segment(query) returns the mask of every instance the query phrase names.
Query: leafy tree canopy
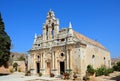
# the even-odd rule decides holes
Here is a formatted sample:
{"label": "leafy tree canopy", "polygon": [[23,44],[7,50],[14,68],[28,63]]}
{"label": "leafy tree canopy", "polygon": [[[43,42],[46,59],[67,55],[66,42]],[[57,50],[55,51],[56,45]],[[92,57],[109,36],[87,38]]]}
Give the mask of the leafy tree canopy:
{"label": "leafy tree canopy", "polygon": [[10,50],[11,42],[10,38],[6,32],[5,33],[4,22],[2,21],[1,12],[0,15],[0,66],[8,67],[8,62],[10,55]]}

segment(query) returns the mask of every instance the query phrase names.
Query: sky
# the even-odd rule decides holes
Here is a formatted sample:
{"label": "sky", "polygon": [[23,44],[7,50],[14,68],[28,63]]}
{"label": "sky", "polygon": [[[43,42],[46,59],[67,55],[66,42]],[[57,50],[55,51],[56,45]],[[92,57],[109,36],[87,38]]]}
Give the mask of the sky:
{"label": "sky", "polygon": [[38,35],[42,34],[42,29],[44,21],[45,22],[48,11],[51,9],[54,11],[55,15],[60,21],[60,29],[63,28],[68,27],[70,21],[72,23],[73,29],[74,30],[90,38],[99,42],[100,43],[110,51],[111,55],[112,58],[119,57],[120,57],[120,0],[0,0],[0,11],[2,15],[3,20],[5,25],[5,30],[8,34],[10,37],[12,41],[12,47],[11,51],[14,52],[20,52],[25,53],[31,49],[33,43],[35,32]]}

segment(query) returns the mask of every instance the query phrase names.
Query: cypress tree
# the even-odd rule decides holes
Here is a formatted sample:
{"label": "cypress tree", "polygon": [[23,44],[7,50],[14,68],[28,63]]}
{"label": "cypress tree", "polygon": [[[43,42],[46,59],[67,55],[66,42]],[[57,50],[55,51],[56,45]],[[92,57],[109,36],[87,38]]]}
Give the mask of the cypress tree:
{"label": "cypress tree", "polygon": [[1,16],[1,12],[0,15],[0,68],[1,66],[8,67],[8,63],[10,55],[10,50],[11,42],[10,38],[6,32],[5,33],[4,23]]}

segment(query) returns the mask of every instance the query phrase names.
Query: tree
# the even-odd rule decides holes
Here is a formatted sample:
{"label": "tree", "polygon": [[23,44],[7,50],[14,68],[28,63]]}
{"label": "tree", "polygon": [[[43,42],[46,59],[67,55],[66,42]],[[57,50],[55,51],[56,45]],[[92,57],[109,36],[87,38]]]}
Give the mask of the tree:
{"label": "tree", "polygon": [[2,21],[1,12],[0,15],[0,66],[8,67],[8,63],[10,55],[10,50],[11,42],[10,38],[6,32],[5,33],[4,22]]}

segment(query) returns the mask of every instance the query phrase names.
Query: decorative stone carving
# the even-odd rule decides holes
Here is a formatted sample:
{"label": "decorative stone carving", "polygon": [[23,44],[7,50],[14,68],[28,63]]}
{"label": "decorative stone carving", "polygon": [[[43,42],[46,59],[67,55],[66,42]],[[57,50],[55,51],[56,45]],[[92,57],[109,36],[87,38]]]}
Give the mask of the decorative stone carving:
{"label": "decorative stone carving", "polygon": [[[60,75],[61,71],[60,73],[61,70],[65,72],[66,69],[72,69],[72,72],[78,72],[81,77],[83,77],[85,74],[87,65],[92,64],[92,55],[94,54],[95,56],[94,61],[95,59],[94,66],[95,68],[99,67],[99,66],[104,64],[107,66],[105,67],[110,67],[111,62],[110,59],[110,55],[109,51],[105,49],[102,45],[95,41],[88,38],[83,35],[76,32],[71,28],[73,28],[71,23],[69,23],[69,27],[67,28],[61,28],[63,29],[59,30],[59,21],[55,16],[54,12],[51,9],[48,13],[46,20],[43,26],[43,34],[41,35],[35,35],[34,42],[31,50],[30,51],[31,55],[32,54],[33,61],[31,66],[34,66],[31,68],[35,69],[35,72],[37,72],[37,69],[36,62],[39,62],[41,66],[40,65],[40,69],[44,69],[44,72],[41,72],[45,75],[48,75],[51,71],[52,73],[51,69],[57,69],[56,73],[54,74],[59,75]],[[49,68],[47,67],[48,65],[49,67]],[[105,60],[104,58],[105,56]],[[62,62],[62,66],[61,64]],[[64,71],[63,69],[64,67]]]}

